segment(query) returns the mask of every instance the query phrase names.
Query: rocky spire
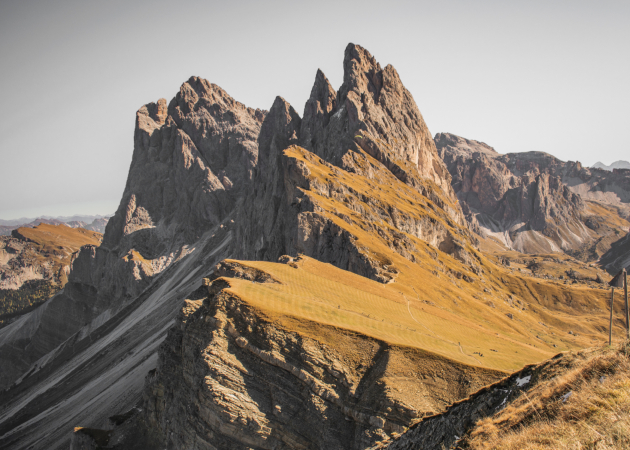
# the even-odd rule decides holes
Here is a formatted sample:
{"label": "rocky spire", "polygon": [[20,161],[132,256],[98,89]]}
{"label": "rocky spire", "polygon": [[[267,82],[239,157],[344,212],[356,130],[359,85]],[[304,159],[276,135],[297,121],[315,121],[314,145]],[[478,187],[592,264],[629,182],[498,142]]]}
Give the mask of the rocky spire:
{"label": "rocky spire", "polygon": [[268,171],[273,170],[270,166],[276,164],[278,158],[282,151],[289,146],[298,142],[298,136],[301,125],[301,119],[292,106],[281,97],[277,96],[266,118],[262,125],[258,139],[259,155],[259,162],[257,170],[257,174],[263,174]]}
{"label": "rocky spire", "polygon": [[330,93],[332,89],[321,71],[317,74],[311,96],[306,105],[301,131],[300,144],[329,162],[353,170],[349,158],[343,158],[348,150],[363,150],[382,163],[404,182],[414,185],[420,185],[419,179],[428,179],[437,185],[450,200],[455,199],[450,183],[450,175],[438,155],[433,140],[412,96],[402,83],[396,70],[390,65],[382,69],[380,65],[368,51],[356,44],[349,44],[345,50],[344,63],[344,82],[335,98]]}
{"label": "rocky spire", "polygon": [[327,78],[322,71],[318,69],[310,97],[305,106],[300,139],[304,146],[308,146],[310,148],[317,147],[316,139],[322,136],[323,130],[328,124],[333,111],[336,107],[336,93]]}
{"label": "rocky spire", "polygon": [[249,259],[275,260],[279,256],[288,252],[293,233],[289,231],[296,228],[296,213],[287,210],[291,207],[286,195],[285,184],[285,167],[283,167],[283,150],[297,142],[302,120],[292,106],[282,98],[277,96],[262,125],[258,139],[259,161],[249,191],[245,196],[243,206],[239,209],[236,251],[239,256]]}

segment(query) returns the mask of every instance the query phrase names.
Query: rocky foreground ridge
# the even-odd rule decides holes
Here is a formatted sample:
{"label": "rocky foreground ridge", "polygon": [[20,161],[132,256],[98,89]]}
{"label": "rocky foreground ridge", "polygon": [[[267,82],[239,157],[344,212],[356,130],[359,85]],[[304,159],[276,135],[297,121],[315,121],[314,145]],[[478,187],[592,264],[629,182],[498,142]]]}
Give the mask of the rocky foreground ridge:
{"label": "rocky foreground ridge", "polygon": [[[136,115],[133,158],[120,206],[109,222],[101,245],[84,247],[74,262],[65,288],[39,308],[0,331],[0,351],[6,352],[0,372],[0,445],[9,448],[58,448],[67,446],[74,426],[85,426],[74,435],[73,448],[93,448],[98,445],[122,448],[363,448],[410,425],[415,418],[438,412],[478,387],[526,364],[553,356],[555,351],[583,347],[597,340],[607,321],[607,292],[524,276],[492,263],[478,249],[444,163],[416,105],[392,66],[382,68],[365,49],[350,43],[344,54],[344,82],[337,92],[319,71],[302,117],[279,96],[268,112],[246,107],[208,81],[192,76],[170,102],[163,100],[143,106]],[[211,280],[209,290],[200,287],[204,279]]]}
{"label": "rocky foreground ridge", "polygon": [[586,260],[596,260],[611,247],[612,243],[629,230],[630,171],[615,169],[612,173],[601,169],[584,168],[579,162],[564,162],[544,152],[509,153],[500,154],[487,144],[446,133],[439,133],[434,137],[437,147],[451,174],[453,187],[473,229],[496,240],[508,248],[527,253],[565,252]]}
{"label": "rocky foreground ridge", "polygon": [[451,405],[444,413],[421,420],[400,436],[375,446],[370,450],[385,449],[396,450],[411,449],[418,450],[444,448],[468,449],[497,448],[512,450],[527,448],[557,448],[561,445],[569,447],[593,447],[626,448],[630,443],[630,419],[627,393],[629,360],[627,342],[617,347],[609,348],[595,348],[557,355],[553,358],[538,365],[530,365],[500,381],[482,389],[464,400]]}

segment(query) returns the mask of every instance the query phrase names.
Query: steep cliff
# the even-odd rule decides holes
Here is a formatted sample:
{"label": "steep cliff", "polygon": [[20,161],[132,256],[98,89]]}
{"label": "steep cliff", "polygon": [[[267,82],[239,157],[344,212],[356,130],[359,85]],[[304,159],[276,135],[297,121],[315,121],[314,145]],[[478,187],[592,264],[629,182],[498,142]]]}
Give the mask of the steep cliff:
{"label": "steep cliff", "polygon": [[20,330],[5,330],[7,337],[0,339],[0,352],[9,351],[0,370],[0,387],[6,388],[33,363],[105,312],[110,317],[141,294],[157,275],[192,251],[200,237],[224,220],[233,209],[235,197],[248,181],[257,159],[257,137],[265,112],[248,108],[232,99],[221,88],[193,76],[180,90],[168,107],[164,99],[144,106],[137,112],[133,155],[126,186],[117,213],[109,220],[101,245],[83,247],[73,263],[68,283],[62,291],[47,302],[41,313],[30,316]]}
{"label": "steep cliff", "polygon": [[84,246],[74,261],[65,288],[37,309],[0,330],[0,388],[10,388],[2,394],[0,417],[0,441],[15,448],[34,446],[45,448],[68,444],[67,430],[76,424],[77,413],[100,426],[110,414],[137,401],[144,375],[155,361],[155,351],[177,313],[179,304],[215,263],[228,256],[233,237],[230,227],[235,205],[257,162],[257,137],[266,112],[244,107],[216,86],[194,77],[185,83],[168,107],[164,99],[144,106],[137,112],[133,156],[126,187],[118,210],[109,222],[101,246]]}
{"label": "steep cliff", "polygon": [[594,192],[601,187],[588,170],[573,162],[565,163],[550,155],[540,152],[500,154],[486,144],[466,139],[447,133],[438,133],[435,137],[436,145],[452,176],[452,184],[473,229],[481,234],[493,237],[507,247],[526,253],[544,253],[562,251],[590,260],[596,259],[609,248],[616,235],[628,225],[623,212],[624,205],[601,204],[593,200],[602,198]]}
{"label": "steep cliff", "polygon": [[321,71],[317,72],[315,82],[302,119],[284,99],[278,96],[264,121],[259,138],[259,160],[250,189],[239,212],[237,256],[248,259],[274,260],[285,254],[294,256],[301,253],[382,282],[391,281],[395,275],[388,273],[387,263],[365,253],[357,242],[357,232],[375,233],[384,244],[413,260],[407,233],[419,238],[473,266],[477,264],[471,252],[475,240],[465,226],[465,221],[450,185],[450,177],[436,150],[420,112],[392,66],[383,69],[365,49],[350,43],[346,49],[344,60],[344,83],[336,94]]}

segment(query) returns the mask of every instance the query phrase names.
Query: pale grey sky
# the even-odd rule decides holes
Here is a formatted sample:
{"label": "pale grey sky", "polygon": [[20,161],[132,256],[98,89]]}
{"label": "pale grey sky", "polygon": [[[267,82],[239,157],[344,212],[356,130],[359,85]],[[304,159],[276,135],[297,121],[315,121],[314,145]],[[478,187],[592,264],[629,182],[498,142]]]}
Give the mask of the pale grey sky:
{"label": "pale grey sky", "polygon": [[414,97],[432,133],[450,132],[493,145],[501,153],[535,150],[548,152],[564,160],[578,160],[587,165],[630,158],[627,134],[630,123],[630,1],[509,1],[505,0],[387,1],[136,1],[61,1],[0,0],[0,219],[11,219],[23,216],[113,213],[123,190],[132,153],[135,111],[144,104],[162,97],[170,100],[191,75],[201,76],[223,87],[230,95],[249,106],[269,109],[276,95],[284,96],[301,114],[318,68],[322,69],[337,89],[342,81],[343,50],[349,41],[366,47],[383,66],[392,63]]}

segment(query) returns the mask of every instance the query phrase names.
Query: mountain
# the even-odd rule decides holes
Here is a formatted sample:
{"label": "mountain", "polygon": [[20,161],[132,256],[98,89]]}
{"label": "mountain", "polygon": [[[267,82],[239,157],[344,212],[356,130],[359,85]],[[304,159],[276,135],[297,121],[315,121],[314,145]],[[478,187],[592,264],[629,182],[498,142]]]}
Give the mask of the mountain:
{"label": "mountain", "polygon": [[69,217],[53,217],[45,216],[35,219],[29,219],[25,218],[13,220],[0,220],[0,235],[11,235],[11,231],[20,228],[28,227],[32,228],[42,224],[59,225],[64,224],[72,228],[83,228],[91,231],[95,231],[100,233],[104,233],[105,228],[110,216],[84,216],[76,215]]}
{"label": "mountain", "polygon": [[[146,372],[155,367],[156,351],[172,323],[185,296],[192,292],[214,265],[228,256],[233,236],[231,220],[235,202],[257,161],[257,137],[266,112],[247,108],[207,81],[192,77],[169,104],[163,100],[143,106],[136,115],[133,156],[128,179],[119,208],[108,223],[100,246],[83,246],[74,262],[65,287],[39,308],[0,330],[0,385],[4,388],[13,387],[1,395],[0,432],[2,445],[19,448],[33,444],[43,448],[68,444],[70,430],[79,419],[100,423],[123,407],[132,405],[138,398]],[[24,422],[34,410],[43,420]],[[46,394],[49,385],[59,386],[52,397]],[[16,422],[26,425],[16,429]]]}
{"label": "mountain", "polygon": [[[73,263],[66,286],[42,306],[0,330],[0,382],[0,447],[16,448],[77,448],[168,448],[363,449],[399,433],[420,418],[433,415],[527,364],[538,363],[560,351],[582,348],[599,342],[608,323],[608,292],[597,281],[598,269],[566,257],[536,260],[509,263],[482,252],[456,194],[450,174],[413,99],[393,66],[382,67],[364,48],[350,43],[344,52],[344,82],[336,92],[319,70],[302,116],[279,96],[267,112],[248,108],[208,81],[192,76],[169,103],[163,99],[143,106],[136,114],[133,157],[120,206],[107,225],[101,246],[84,246]],[[542,211],[582,211],[577,199],[538,209]],[[572,267],[571,282],[558,273]],[[565,189],[546,181],[558,193]]]}
{"label": "mountain", "polygon": [[45,300],[65,285],[73,259],[83,245],[100,245],[102,235],[79,228],[75,229],[62,225],[41,224],[33,228],[19,228],[13,231],[11,236],[0,236],[0,324],[12,320],[25,310]]}
{"label": "mountain", "polygon": [[500,154],[486,144],[446,133],[438,133],[435,137],[436,145],[452,177],[452,183],[472,229],[495,240],[507,248],[527,253],[565,252],[586,260],[595,260],[608,250],[616,237],[628,229],[628,210],[630,199],[630,186],[628,176],[617,170],[613,173],[583,168],[579,162],[564,162],[546,153],[534,152]]}
{"label": "mountain", "polygon": [[619,160],[620,161],[616,161],[609,165],[606,165],[599,161],[592,166],[591,167],[595,169],[601,169],[609,171],[613,171],[615,169],[630,169],[630,162]]}

